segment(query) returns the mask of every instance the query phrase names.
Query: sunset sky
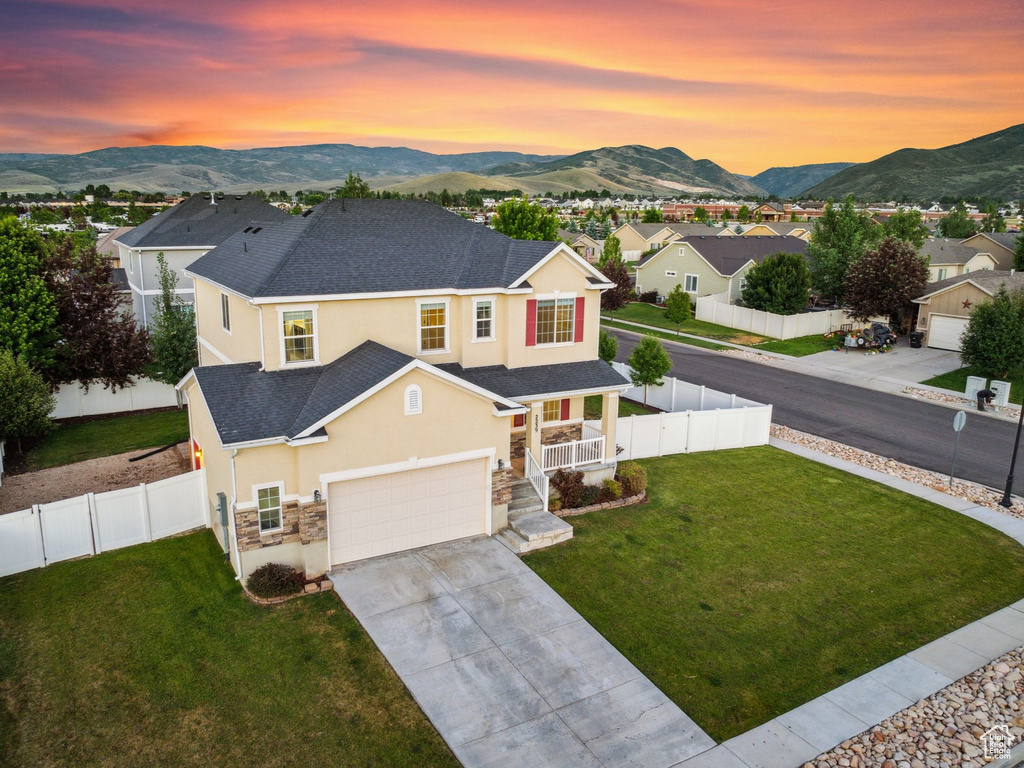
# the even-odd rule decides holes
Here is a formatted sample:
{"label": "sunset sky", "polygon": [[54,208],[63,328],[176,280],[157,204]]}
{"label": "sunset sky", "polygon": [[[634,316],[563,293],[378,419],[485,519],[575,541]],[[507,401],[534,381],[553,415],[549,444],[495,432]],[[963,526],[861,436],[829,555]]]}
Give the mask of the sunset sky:
{"label": "sunset sky", "polygon": [[70,0],[47,2],[0,0],[0,152],[81,152],[104,147],[150,144],[200,144],[228,148],[334,143],[412,147],[436,153],[496,149],[560,154],[624,143],[677,147],[694,158],[709,158],[733,172],[752,174],[773,166],[839,161],[866,161],[905,146],[932,148],[955,143],[1024,122],[1024,7],[1019,0],[979,0],[969,3],[874,0],[808,3],[653,0],[644,3],[555,1],[381,0],[377,2],[301,0]]}

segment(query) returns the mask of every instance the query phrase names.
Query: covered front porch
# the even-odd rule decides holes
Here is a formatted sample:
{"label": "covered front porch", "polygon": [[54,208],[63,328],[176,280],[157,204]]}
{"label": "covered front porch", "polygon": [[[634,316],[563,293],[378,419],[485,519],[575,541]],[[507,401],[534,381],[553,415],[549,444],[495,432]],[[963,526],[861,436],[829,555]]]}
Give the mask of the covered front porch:
{"label": "covered front porch", "polygon": [[579,469],[590,466],[614,463],[616,452],[615,434],[619,404],[619,390],[585,394],[601,397],[601,420],[584,420],[584,394],[552,400],[539,400],[522,403],[529,409],[526,414],[515,419],[510,439],[510,456],[514,473],[521,476],[527,474],[527,466],[531,463],[547,475],[559,469]]}

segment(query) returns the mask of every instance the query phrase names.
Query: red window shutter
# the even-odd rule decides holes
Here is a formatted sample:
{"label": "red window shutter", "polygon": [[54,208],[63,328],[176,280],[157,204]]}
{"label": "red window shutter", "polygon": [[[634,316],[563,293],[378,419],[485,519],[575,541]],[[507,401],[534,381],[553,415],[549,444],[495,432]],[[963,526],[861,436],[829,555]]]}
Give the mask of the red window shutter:
{"label": "red window shutter", "polygon": [[537,305],[537,300],[527,300],[526,336],[526,346],[536,346]]}
{"label": "red window shutter", "polygon": [[585,315],[584,311],[585,303],[585,297],[576,297],[574,324],[574,342],[578,343],[583,341],[584,325],[584,321]]}
{"label": "red window shutter", "polygon": [[514,417],[513,426],[517,428],[525,426],[525,414],[515,414]]}
{"label": "red window shutter", "polygon": [[567,398],[561,400],[561,411],[560,418],[564,421],[570,419],[570,400]]}

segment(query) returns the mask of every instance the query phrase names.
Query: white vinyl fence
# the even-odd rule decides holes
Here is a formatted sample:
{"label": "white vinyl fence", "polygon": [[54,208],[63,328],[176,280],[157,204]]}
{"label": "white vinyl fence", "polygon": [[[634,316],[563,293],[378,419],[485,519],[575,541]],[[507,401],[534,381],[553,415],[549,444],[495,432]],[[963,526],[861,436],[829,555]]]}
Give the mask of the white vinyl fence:
{"label": "white vinyl fence", "polygon": [[209,509],[205,493],[204,469],[152,483],[98,494],[90,494],[46,504],[35,505],[30,509],[0,516],[0,577],[62,561],[155,540],[210,525]]}
{"label": "white vinyl fence", "polygon": [[841,325],[853,322],[844,310],[831,310],[819,312],[810,312],[786,316],[738,306],[728,303],[728,293],[699,297],[696,301],[696,319],[783,340],[812,335],[822,335],[839,329]]}
{"label": "white vinyl fence", "polygon": [[108,414],[174,406],[179,405],[174,386],[144,378],[138,380],[135,384],[115,392],[98,384],[91,385],[87,393],[79,383],[63,385],[56,394],[56,407],[49,417],[58,419]]}
{"label": "white vinyl fence", "polygon": [[[763,445],[768,444],[771,422],[772,406],[667,377],[662,387],[649,387],[647,403],[662,409],[665,413],[618,418],[616,429],[616,444],[624,450],[617,456],[621,460]],[[631,387],[625,397],[644,402],[644,388]],[[626,364],[615,362],[612,367],[628,378],[630,370]]]}

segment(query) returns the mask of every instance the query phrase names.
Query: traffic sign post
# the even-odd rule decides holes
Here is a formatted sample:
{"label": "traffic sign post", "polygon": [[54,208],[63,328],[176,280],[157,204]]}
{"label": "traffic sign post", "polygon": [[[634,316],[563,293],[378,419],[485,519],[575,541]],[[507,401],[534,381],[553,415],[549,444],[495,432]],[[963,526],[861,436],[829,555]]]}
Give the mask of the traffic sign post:
{"label": "traffic sign post", "polygon": [[952,490],[953,484],[953,478],[955,470],[956,457],[960,438],[960,434],[966,423],[966,412],[960,409],[954,417],[953,424],[953,428],[956,434],[956,438],[953,456],[949,485],[950,490]]}

